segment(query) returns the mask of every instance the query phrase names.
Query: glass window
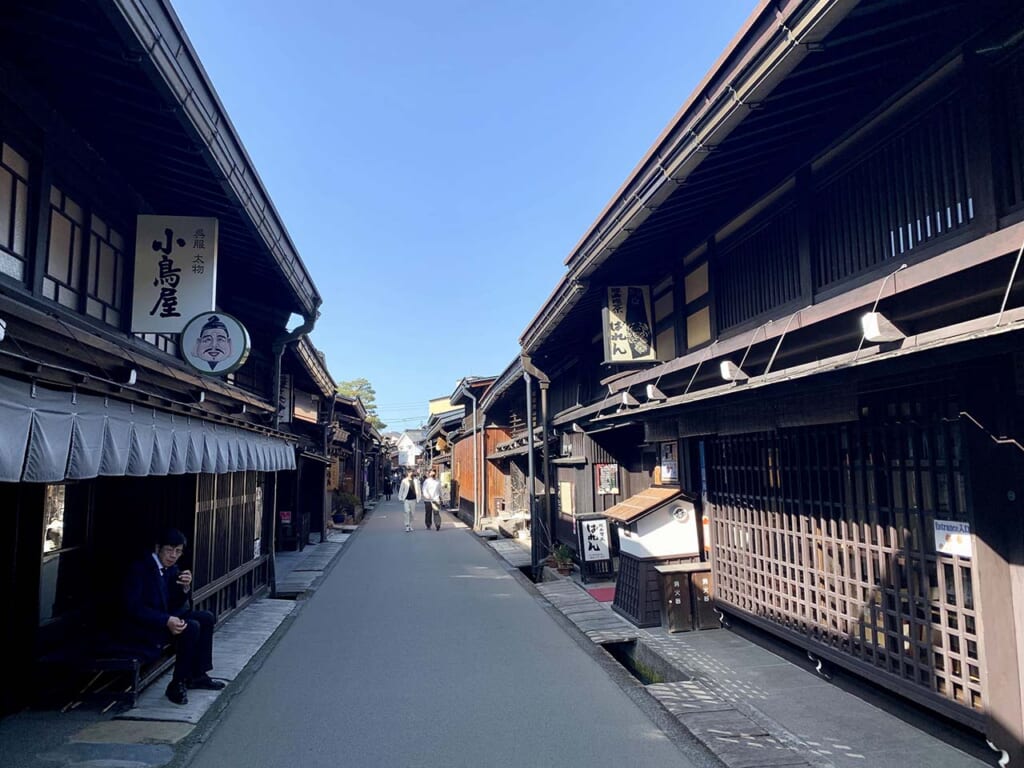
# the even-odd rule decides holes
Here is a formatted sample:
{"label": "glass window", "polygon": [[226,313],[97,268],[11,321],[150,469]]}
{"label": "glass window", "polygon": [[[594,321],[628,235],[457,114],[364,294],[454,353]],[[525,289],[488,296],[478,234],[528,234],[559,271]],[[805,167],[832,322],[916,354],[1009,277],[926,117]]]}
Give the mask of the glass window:
{"label": "glass window", "polygon": [[39,619],[41,624],[57,618],[71,610],[80,607],[86,596],[87,582],[85,546],[88,533],[88,511],[87,496],[82,485],[50,485],[45,488],[43,511],[44,528],[42,546],[43,553],[40,583]]}

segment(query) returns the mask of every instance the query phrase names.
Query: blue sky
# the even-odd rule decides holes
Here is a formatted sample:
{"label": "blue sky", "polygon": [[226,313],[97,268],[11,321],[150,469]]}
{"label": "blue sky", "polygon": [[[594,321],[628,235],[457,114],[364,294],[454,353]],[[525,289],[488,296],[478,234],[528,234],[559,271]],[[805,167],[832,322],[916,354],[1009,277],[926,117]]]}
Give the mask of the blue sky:
{"label": "blue sky", "polygon": [[754,10],[755,0],[730,0],[633,3],[608,0],[358,2],[327,0],[173,0],[173,5],[324,301],[313,337],[336,381],[365,377],[374,385],[380,417],[394,430],[414,428],[426,420],[428,399],[450,395],[460,377],[497,375],[519,354],[518,339],[564,274],[563,261]]}

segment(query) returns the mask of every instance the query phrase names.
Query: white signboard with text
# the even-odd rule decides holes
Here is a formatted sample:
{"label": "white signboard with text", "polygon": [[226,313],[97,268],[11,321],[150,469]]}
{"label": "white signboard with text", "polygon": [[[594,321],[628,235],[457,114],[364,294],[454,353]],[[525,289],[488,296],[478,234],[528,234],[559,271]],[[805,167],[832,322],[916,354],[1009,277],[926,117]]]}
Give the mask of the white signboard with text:
{"label": "white signboard with text", "polygon": [[584,561],[601,561],[610,559],[609,538],[609,529],[607,519],[583,519],[576,522],[581,528],[581,534],[582,554]]}
{"label": "white signboard with text", "polygon": [[970,527],[969,523],[956,521],[934,520],[934,528],[936,552],[943,554],[968,558],[972,558],[972,549]]}
{"label": "white signboard with text", "polygon": [[214,310],[216,297],[218,222],[217,218],[149,215],[139,215],[137,219],[131,331],[137,333],[180,333],[188,321],[197,315]]}

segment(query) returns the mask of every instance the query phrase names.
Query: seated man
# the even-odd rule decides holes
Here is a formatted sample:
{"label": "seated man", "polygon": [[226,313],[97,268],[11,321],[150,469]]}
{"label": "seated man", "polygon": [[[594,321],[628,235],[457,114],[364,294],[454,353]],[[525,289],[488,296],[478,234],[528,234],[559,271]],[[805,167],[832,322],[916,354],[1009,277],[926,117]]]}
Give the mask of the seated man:
{"label": "seated man", "polygon": [[215,619],[209,611],[191,610],[192,573],[188,570],[180,570],[177,564],[187,542],[184,534],[175,529],[168,529],[160,535],[152,552],[131,566],[124,588],[123,596],[125,613],[123,617],[120,641],[138,652],[144,661],[155,661],[159,656],[165,643],[172,642],[175,652],[175,663],[172,679],[166,690],[166,697],[176,704],[187,704],[187,688],[217,690],[224,688],[224,682],[210,678],[207,672],[212,669],[212,644]]}

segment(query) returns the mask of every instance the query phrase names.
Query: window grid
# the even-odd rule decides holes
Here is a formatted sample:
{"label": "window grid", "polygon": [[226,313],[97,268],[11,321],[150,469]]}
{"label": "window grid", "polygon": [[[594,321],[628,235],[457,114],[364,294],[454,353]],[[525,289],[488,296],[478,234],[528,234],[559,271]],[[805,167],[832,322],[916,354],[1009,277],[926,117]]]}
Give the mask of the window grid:
{"label": "window grid", "polygon": [[715,438],[710,446],[709,498],[713,506],[716,598],[802,636],[809,647],[821,644],[911,684],[972,710],[983,710],[979,651],[970,559],[935,552],[933,520],[967,520],[958,422],[943,420],[941,409],[929,403],[906,401],[887,405],[883,413],[857,424]]}
{"label": "window grid", "polygon": [[0,272],[18,280],[24,280],[27,255],[29,168],[29,162],[8,144],[4,143],[0,147]]}
{"label": "window grid", "polygon": [[135,336],[143,341],[152,345],[164,352],[176,357],[179,353],[179,345],[176,336],[172,334],[152,333],[136,333]]}
{"label": "window grid", "polygon": [[86,313],[114,327],[120,327],[124,289],[123,282],[125,258],[125,248],[124,239],[120,233],[97,216],[92,215],[90,225],[90,242],[86,307]]}
{"label": "window grid", "polygon": [[75,311],[79,310],[81,283],[81,268],[84,216],[82,208],[70,197],[54,186],[50,194],[50,230],[42,292],[45,297]]}

